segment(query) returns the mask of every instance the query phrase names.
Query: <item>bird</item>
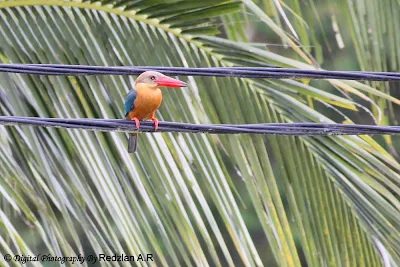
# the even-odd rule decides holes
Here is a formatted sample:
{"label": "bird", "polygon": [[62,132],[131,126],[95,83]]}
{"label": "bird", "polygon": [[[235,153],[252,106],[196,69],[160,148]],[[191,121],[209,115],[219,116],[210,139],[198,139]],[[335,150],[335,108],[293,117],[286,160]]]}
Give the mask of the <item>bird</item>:
{"label": "bird", "polygon": [[[128,93],[125,100],[125,107],[124,111],[126,119],[134,121],[137,129],[139,129],[140,125],[139,120],[152,120],[154,123],[154,130],[157,131],[158,127],[158,121],[154,116],[162,101],[162,94],[159,87],[170,87],[174,88],[187,87],[187,83],[181,81],[167,76],[161,73],[154,71],[146,71],[138,76],[135,82],[135,87],[131,90]],[[128,153],[135,153],[137,149],[137,133],[133,133],[129,135],[128,144]]]}

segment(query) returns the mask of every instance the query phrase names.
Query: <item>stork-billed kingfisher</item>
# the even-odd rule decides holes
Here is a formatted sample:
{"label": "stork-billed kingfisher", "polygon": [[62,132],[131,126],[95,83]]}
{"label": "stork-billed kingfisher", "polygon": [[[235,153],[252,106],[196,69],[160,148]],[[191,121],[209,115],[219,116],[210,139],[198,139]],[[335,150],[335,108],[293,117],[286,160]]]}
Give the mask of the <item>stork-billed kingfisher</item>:
{"label": "stork-billed kingfisher", "polygon": [[[135,83],[135,88],[129,91],[125,100],[125,115],[126,119],[134,121],[138,130],[140,126],[139,120],[152,120],[154,123],[154,130],[158,130],[158,121],[154,116],[162,101],[162,94],[159,87],[174,87],[172,88],[187,87],[186,83],[176,79],[171,78],[155,71],[146,71],[138,76]],[[133,133],[129,136],[128,145],[128,153],[132,153],[136,152],[137,146],[137,133]]]}

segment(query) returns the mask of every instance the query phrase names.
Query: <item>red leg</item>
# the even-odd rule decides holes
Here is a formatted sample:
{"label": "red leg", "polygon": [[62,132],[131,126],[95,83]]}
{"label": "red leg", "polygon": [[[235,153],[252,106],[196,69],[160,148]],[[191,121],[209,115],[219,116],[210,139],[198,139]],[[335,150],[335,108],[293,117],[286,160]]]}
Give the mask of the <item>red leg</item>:
{"label": "red leg", "polygon": [[156,118],[152,117],[151,119],[154,123],[154,130],[157,131],[158,127],[158,120]]}
{"label": "red leg", "polygon": [[135,118],[130,119],[135,122],[135,125],[138,130],[140,128],[140,124],[138,118],[134,117]]}

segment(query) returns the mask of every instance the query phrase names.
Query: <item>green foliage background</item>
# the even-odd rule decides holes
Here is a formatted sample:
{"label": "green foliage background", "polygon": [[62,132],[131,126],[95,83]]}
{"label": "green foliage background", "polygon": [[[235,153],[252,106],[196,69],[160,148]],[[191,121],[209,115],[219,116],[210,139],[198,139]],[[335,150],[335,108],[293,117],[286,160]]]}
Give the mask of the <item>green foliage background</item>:
{"label": "green foliage background", "polygon": [[[0,252],[2,265],[13,266],[19,263],[3,261],[3,254],[46,254],[70,256],[95,253],[137,255],[141,253],[154,253],[155,262],[138,262],[126,264],[171,266],[366,266],[397,265],[400,261],[400,166],[397,160],[398,138],[361,136],[291,137],[237,135],[141,134],[138,154],[132,156],[126,153],[126,138],[123,134],[23,127],[0,127]],[[230,1],[153,0],[77,1],[16,1],[0,0],[0,58],[2,63],[48,63],[102,65],[144,65],[198,67],[225,66],[274,66],[310,69],[397,71],[400,62],[397,25],[400,6],[399,1],[348,0]],[[397,125],[399,89],[396,83],[375,82],[244,79],[201,77],[179,77],[189,82],[189,89],[164,91],[164,101],[157,116],[162,120],[202,123],[320,122],[372,123]],[[54,77],[1,73],[0,78],[0,115],[59,117],[122,118],[123,100],[133,81],[133,77],[111,76],[77,77]],[[36,262],[39,267],[48,263]],[[101,262],[107,266],[115,263]]]}

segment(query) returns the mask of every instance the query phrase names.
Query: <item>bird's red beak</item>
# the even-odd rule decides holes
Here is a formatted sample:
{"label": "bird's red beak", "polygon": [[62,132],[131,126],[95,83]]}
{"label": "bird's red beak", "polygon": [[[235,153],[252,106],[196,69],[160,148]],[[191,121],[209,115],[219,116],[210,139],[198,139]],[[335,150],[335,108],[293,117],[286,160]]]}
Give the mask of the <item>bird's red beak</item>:
{"label": "bird's red beak", "polygon": [[166,76],[164,77],[160,77],[155,80],[158,86],[173,87],[173,88],[186,87],[187,85],[188,84],[179,80],[175,79]]}

